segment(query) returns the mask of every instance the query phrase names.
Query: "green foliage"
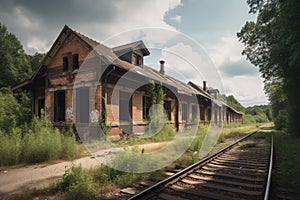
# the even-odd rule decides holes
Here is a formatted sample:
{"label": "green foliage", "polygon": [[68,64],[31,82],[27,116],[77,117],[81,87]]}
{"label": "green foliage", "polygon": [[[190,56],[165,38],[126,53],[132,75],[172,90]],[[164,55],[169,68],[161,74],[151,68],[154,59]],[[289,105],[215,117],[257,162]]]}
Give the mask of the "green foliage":
{"label": "green foliage", "polygon": [[0,131],[0,166],[7,166],[16,164],[20,162],[21,158],[21,153],[22,145],[21,134],[19,134],[20,130],[18,129],[16,129],[9,135]]}
{"label": "green foliage", "polygon": [[156,85],[153,80],[151,80],[149,86],[148,84],[147,92],[150,97],[150,101],[151,105],[158,104],[163,105],[164,101],[165,94],[163,90],[162,84]]}
{"label": "green foliage", "polygon": [[221,95],[221,97],[220,98],[228,105],[236,110],[240,112],[245,112],[245,108],[237,101],[233,95],[225,96],[227,95]]}
{"label": "green foliage", "polygon": [[14,128],[9,134],[1,132],[0,137],[0,165],[4,166],[16,164],[24,162],[27,163],[34,163],[58,159],[72,159],[79,155],[77,148],[76,140],[72,131],[65,135],[60,133],[57,129],[53,128],[51,124],[43,119],[34,118],[27,128],[25,125],[23,128]]}
{"label": "green foliage", "polygon": [[[278,131],[274,133],[274,141],[275,149],[274,147],[275,155],[275,163],[273,176],[274,174],[274,178],[272,178],[275,182],[275,184],[281,187],[288,188],[296,190],[300,188],[300,159],[299,155],[300,149],[300,140],[299,138],[285,132],[280,132]],[[299,191],[297,191],[299,196],[300,195]]]}
{"label": "green foliage", "polygon": [[[128,185],[132,183],[137,180],[139,180],[145,177],[145,175],[144,174],[130,173],[125,172],[114,169],[104,165],[99,165],[101,166],[97,167],[95,171],[93,176],[96,183],[101,187],[103,187],[112,184],[123,187]],[[121,159],[124,160],[124,158]]]}
{"label": "green foliage", "polygon": [[0,87],[11,86],[21,81],[28,79],[32,73],[32,70],[30,66],[22,45],[18,39],[14,34],[8,32],[6,27],[0,23],[0,72],[1,70],[0,77]]}
{"label": "green foliage", "polygon": [[92,176],[91,176],[80,166],[76,166],[72,165],[70,168],[66,169],[64,174],[63,177],[58,180],[55,186],[55,190],[57,191],[66,192],[67,194],[67,198],[70,199],[92,199],[94,198],[95,186]]}
{"label": "green foliage", "polygon": [[28,59],[30,63],[31,68],[33,73],[37,72],[37,71],[39,68],[40,64],[44,58],[45,56],[45,54],[37,53],[37,52],[33,55],[28,55]]}
{"label": "green foliage", "polygon": [[[30,101],[28,96],[24,93],[17,94],[14,96],[10,90],[11,89],[6,88],[2,88],[0,92],[0,128],[3,132],[8,133],[15,127],[17,127],[21,126],[21,125],[29,122],[31,118],[30,105]],[[16,95],[19,99],[19,100],[15,97]]]}
{"label": "green foliage", "polygon": [[149,140],[153,141],[154,142],[163,141],[172,140],[176,134],[176,132],[174,128],[171,124],[167,123],[168,124],[165,124],[163,128],[156,134],[154,136],[149,138]]}
{"label": "green foliage", "polygon": [[[242,53],[245,54],[252,64],[258,66],[263,78],[265,79],[265,89],[269,97],[271,103],[275,124],[281,121],[276,119],[282,109],[287,111],[287,122],[284,126],[291,132],[300,136],[300,124],[298,123],[300,118],[300,93],[298,92],[300,83],[300,36],[299,22],[300,18],[299,12],[300,6],[300,2],[296,0],[283,1],[273,0],[268,1],[264,0],[259,1],[253,0],[246,0],[250,7],[250,12],[258,14],[256,22],[247,22],[242,29],[237,35],[239,39],[246,46]],[[276,127],[282,127],[280,125]]]}
{"label": "green foliage", "polygon": [[254,116],[250,114],[244,114],[243,117],[243,124],[251,124],[256,123],[256,120]]}
{"label": "green foliage", "polygon": [[272,121],[272,117],[271,110],[269,105],[254,105],[256,106],[247,107],[245,111],[245,114],[249,114],[253,116],[254,116],[255,119],[257,123],[264,123],[270,121]]}
{"label": "green foliage", "polygon": [[109,133],[112,128],[111,124],[107,124],[107,113],[106,102],[105,97],[102,97],[101,102],[102,100],[101,105],[102,105],[101,118],[100,123],[99,123],[103,134],[104,134],[105,137],[107,137]]}
{"label": "green foliage", "polygon": [[200,149],[202,145],[203,140],[208,130],[208,126],[199,126],[196,134],[190,146],[189,147],[188,151],[193,152],[199,152]]}
{"label": "green foliage", "polygon": [[[152,80],[148,86],[147,94],[150,96],[151,110],[150,116],[151,120],[147,130],[145,131],[145,135],[152,135],[156,133],[155,137],[152,139],[163,140],[164,140],[168,138],[172,135],[173,135],[171,130],[170,129],[169,125],[166,124],[167,118],[167,117],[164,112],[163,108],[165,93],[164,93],[162,84],[158,85],[154,85],[156,84]],[[158,134],[157,132],[159,131],[157,130],[162,129]]]}

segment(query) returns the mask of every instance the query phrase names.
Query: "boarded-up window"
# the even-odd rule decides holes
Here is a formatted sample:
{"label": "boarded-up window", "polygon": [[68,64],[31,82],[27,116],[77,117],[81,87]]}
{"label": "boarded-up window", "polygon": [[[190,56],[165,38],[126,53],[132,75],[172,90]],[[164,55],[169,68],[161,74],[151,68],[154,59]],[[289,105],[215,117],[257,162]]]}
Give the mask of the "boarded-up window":
{"label": "boarded-up window", "polygon": [[82,88],[78,88],[76,91],[76,121],[82,123],[88,123],[89,121],[89,89],[88,87],[84,87]]}
{"label": "boarded-up window", "polygon": [[211,108],[208,108],[207,112],[207,116],[209,121],[211,120],[212,112]]}
{"label": "boarded-up window", "polygon": [[74,54],[73,57],[73,69],[78,69],[79,67],[79,58],[78,54]]}
{"label": "boarded-up window", "polygon": [[130,122],[131,120],[132,105],[131,104],[131,97],[130,93],[122,92],[120,92],[119,96],[119,120],[121,121]]}
{"label": "boarded-up window", "polygon": [[66,56],[64,57],[63,58],[63,71],[68,71],[69,66],[68,57]]}
{"label": "boarded-up window", "polygon": [[188,118],[187,114],[188,115],[187,111],[188,112],[187,104],[183,103],[182,104],[182,119],[183,121],[187,121]]}
{"label": "boarded-up window", "polygon": [[202,106],[200,108],[200,120],[203,121],[205,120],[205,108],[206,107]]}

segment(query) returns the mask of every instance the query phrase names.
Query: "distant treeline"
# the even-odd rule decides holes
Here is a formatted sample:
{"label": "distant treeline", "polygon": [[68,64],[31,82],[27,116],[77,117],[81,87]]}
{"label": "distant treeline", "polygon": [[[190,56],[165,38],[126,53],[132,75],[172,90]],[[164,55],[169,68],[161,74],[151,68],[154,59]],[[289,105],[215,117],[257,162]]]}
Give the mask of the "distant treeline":
{"label": "distant treeline", "polygon": [[246,108],[239,103],[235,98],[233,95],[225,96],[227,95],[221,95],[221,98],[224,102],[238,111],[243,113],[243,123],[263,123],[273,121],[272,116],[271,110],[269,105],[258,105],[247,107]]}

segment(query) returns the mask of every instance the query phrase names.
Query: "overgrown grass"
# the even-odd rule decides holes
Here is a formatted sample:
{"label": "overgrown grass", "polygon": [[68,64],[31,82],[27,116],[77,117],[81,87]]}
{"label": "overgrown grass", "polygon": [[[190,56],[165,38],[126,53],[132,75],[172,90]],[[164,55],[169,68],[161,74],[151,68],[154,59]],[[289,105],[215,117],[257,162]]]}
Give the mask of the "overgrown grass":
{"label": "overgrown grass", "polygon": [[224,125],[222,133],[220,137],[222,138],[222,141],[224,141],[228,138],[234,138],[241,135],[246,134],[250,131],[255,129],[264,124],[260,124],[254,123],[256,124],[236,124]]}
{"label": "overgrown grass", "polygon": [[[84,169],[80,166],[73,166],[67,169],[66,170],[64,175],[54,184],[47,189],[50,193],[55,194],[60,193],[64,193],[66,199],[95,199],[100,197],[110,190],[112,188],[118,188],[127,186],[132,185],[135,181],[148,180],[157,181],[164,178],[162,171],[158,170],[153,172],[147,173],[135,173],[120,171],[105,165],[101,165],[97,167],[90,170]],[[132,167],[137,168],[143,168],[148,167],[149,163],[140,161],[143,159],[137,158],[129,154],[125,155],[123,154],[119,154],[112,160],[113,164],[119,165],[121,166],[114,166],[117,168],[122,166],[124,170],[132,170]]]}
{"label": "overgrown grass", "polygon": [[95,186],[96,186],[94,181],[92,177],[80,166],[74,166],[74,165],[67,169],[66,170],[62,178],[58,179],[58,180],[52,189],[55,192],[65,192],[67,197],[67,199],[92,199],[94,198]]}
{"label": "overgrown grass", "polygon": [[2,132],[0,134],[0,166],[7,166],[22,163],[35,163],[59,159],[73,159],[80,154],[76,140],[74,135],[72,131],[69,131],[62,134],[50,124],[43,120],[35,118],[28,127],[18,128],[13,129],[11,133],[7,134]]}
{"label": "overgrown grass", "polygon": [[273,180],[275,180],[276,184],[281,187],[293,189],[299,193],[298,195],[300,196],[300,192],[296,190],[300,188],[300,158],[299,154],[300,150],[300,138],[283,132],[277,132],[277,130],[274,134],[275,160],[275,169],[274,176]]}

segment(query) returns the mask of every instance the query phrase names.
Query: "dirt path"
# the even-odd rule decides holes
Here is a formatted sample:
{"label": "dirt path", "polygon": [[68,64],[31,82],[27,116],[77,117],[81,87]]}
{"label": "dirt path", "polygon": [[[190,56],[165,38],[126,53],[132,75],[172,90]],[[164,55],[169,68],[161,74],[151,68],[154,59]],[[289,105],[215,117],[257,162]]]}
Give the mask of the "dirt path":
{"label": "dirt path", "polygon": [[[114,148],[110,149],[100,150],[92,155],[97,155],[97,160],[93,157],[86,157],[82,158],[72,161],[66,161],[54,164],[43,164],[29,165],[24,167],[16,168],[9,168],[5,170],[0,171],[0,199],[8,197],[12,194],[25,192],[30,189],[36,188],[40,188],[46,186],[51,183],[56,179],[64,174],[66,168],[70,167],[73,164],[77,165],[81,164],[83,168],[87,169],[95,167],[104,161],[106,155],[108,155],[112,152],[121,150],[121,148]],[[154,143],[138,145],[140,148],[144,148],[151,151],[152,150],[157,149],[167,144],[167,142],[158,143]]]}
{"label": "dirt path", "polygon": [[[27,166],[23,168],[18,168],[0,172],[0,197],[2,197],[13,193],[25,191],[32,188],[41,187],[46,185],[50,183],[55,179],[63,175],[66,167],[71,166],[73,162],[69,161],[65,161],[67,162],[63,162],[47,166],[43,165],[35,165]],[[85,168],[94,167],[100,163],[95,159],[91,159],[90,157],[86,157],[74,161],[73,164],[81,164]]]}

